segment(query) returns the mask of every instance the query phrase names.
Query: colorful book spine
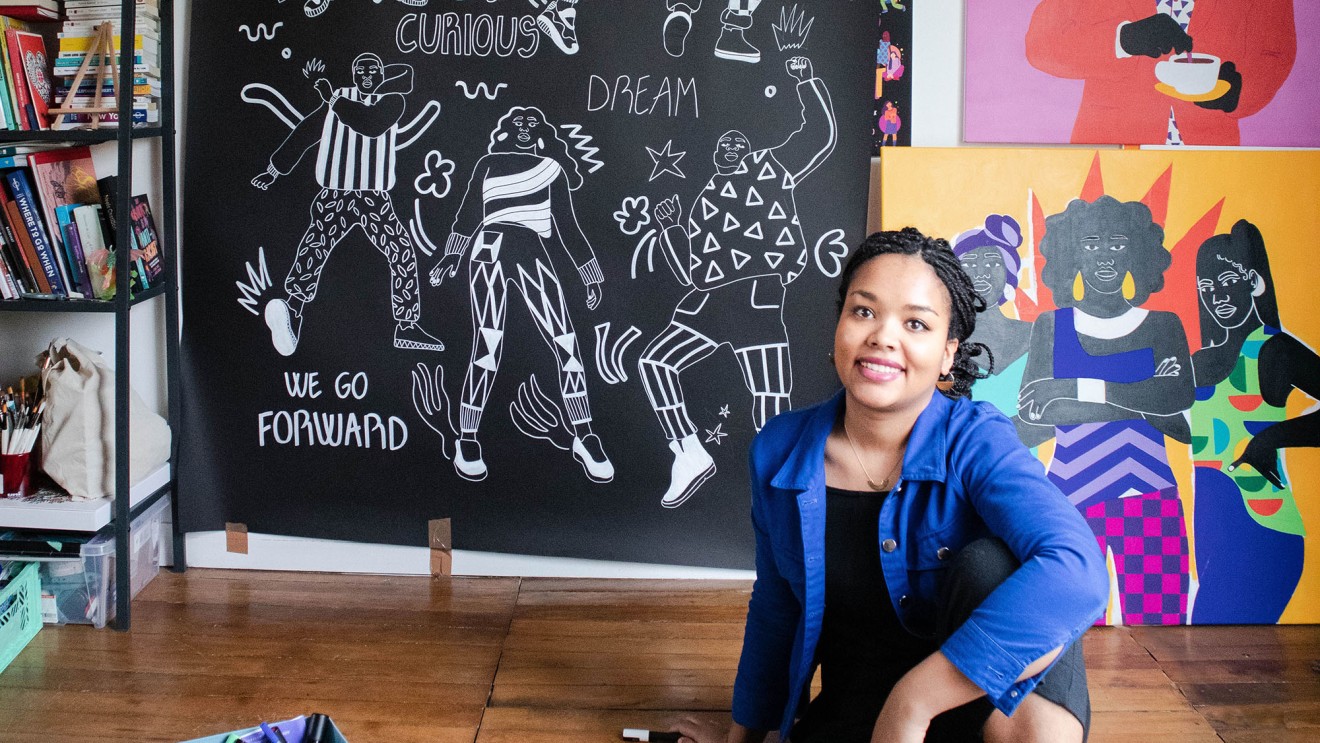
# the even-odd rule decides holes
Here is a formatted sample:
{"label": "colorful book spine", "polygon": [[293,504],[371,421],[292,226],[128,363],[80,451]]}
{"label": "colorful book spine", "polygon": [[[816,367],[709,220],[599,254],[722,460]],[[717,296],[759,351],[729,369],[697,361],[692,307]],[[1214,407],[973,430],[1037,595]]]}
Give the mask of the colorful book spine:
{"label": "colorful book spine", "polygon": [[79,289],[85,296],[90,297],[94,296],[87,268],[86,258],[81,243],[81,239],[73,215],[74,209],[80,205],[72,204],[66,204],[55,208],[56,219],[63,238],[65,252],[69,263],[71,272],[75,275],[75,281]]}
{"label": "colorful book spine", "polygon": [[23,226],[27,232],[40,263],[40,267],[51,288],[51,292],[57,294],[68,294],[67,284],[63,278],[56,254],[40,217],[31,185],[24,170],[18,169],[6,172],[5,178],[21,218]]}

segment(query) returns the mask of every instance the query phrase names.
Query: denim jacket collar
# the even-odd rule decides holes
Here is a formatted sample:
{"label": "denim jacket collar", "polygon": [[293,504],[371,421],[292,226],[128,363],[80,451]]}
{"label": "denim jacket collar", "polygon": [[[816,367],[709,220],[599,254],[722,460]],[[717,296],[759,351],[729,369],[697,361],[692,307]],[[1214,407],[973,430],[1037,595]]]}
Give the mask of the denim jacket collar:
{"label": "denim jacket collar", "polygon": [[[805,491],[824,485],[824,451],[827,439],[844,404],[846,391],[841,389],[832,397],[816,407],[793,449],[770,483],[773,487],[785,490]],[[948,416],[953,402],[936,390],[913,426],[900,475],[901,480],[918,480],[941,481],[946,480],[946,448]]]}

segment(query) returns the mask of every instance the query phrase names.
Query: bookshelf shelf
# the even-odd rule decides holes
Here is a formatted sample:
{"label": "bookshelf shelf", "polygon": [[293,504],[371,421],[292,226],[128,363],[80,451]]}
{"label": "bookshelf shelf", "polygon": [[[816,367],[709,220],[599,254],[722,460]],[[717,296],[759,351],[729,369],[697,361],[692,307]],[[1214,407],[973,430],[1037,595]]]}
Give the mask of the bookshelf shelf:
{"label": "bookshelf shelf", "polygon": [[[0,498],[0,526],[45,530],[92,531],[112,524],[116,554],[130,555],[130,528],[132,517],[177,489],[177,469],[168,465],[134,487],[129,486],[130,311],[137,305],[162,297],[165,323],[165,375],[169,422],[173,441],[170,462],[176,462],[181,425],[176,173],[177,152],[174,110],[174,0],[121,0],[116,23],[120,29],[119,59],[133,58],[136,25],[145,17],[135,10],[143,5],[157,9],[146,21],[159,24],[159,124],[52,131],[0,130],[0,144],[39,143],[115,146],[116,179],[113,189],[114,239],[105,243],[129,247],[133,233],[129,210],[133,207],[134,144],[142,140],[161,155],[142,168],[160,185],[161,208],[157,210],[159,253],[164,269],[148,288],[129,298],[127,288],[132,285],[129,260],[117,261],[115,267],[118,294],[113,300],[23,299],[0,301],[0,313],[96,313],[113,317],[115,358],[114,495],[86,503],[7,503]],[[172,497],[174,571],[186,570],[185,545],[180,525],[178,497]],[[116,595],[114,629],[129,630],[131,590],[119,590]],[[115,89],[128,91],[134,87],[133,65],[119,67]],[[118,586],[130,586],[130,559],[115,560],[115,581]],[[119,121],[132,121],[133,95],[118,97]]]}
{"label": "bookshelf shelf", "polygon": [[[0,300],[0,311],[17,312],[53,312],[76,313],[86,312],[99,313],[111,313],[118,310],[117,303],[113,300],[61,299],[19,299],[17,300]],[[162,284],[137,293],[130,301],[130,308],[166,293],[167,287]]]}
{"label": "bookshelf shelf", "polygon": [[[86,144],[117,141],[119,131],[115,128],[103,128],[98,130],[24,131],[16,131],[0,130],[0,143],[33,142],[76,143]],[[155,138],[163,136],[163,128],[158,125],[148,127],[133,127],[129,129],[129,138],[133,140]]]}

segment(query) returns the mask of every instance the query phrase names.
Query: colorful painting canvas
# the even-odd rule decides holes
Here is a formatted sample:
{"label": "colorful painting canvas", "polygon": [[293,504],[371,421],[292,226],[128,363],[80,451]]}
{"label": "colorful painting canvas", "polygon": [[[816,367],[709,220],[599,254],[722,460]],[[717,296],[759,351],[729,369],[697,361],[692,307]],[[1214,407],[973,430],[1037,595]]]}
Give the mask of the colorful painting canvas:
{"label": "colorful painting canvas", "polygon": [[972,338],[993,351],[994,367],[973,389],[974,398],[990,401],[1012,418],[1024,443],[1034,449],[1055,483],[1089,522],[1111,571],[1110,624],[1312,623],[1320,620],[1320,551],[1306,543],[1320,530],[1320,355],[1320,319],[1314,311],[1313,232],[1320,219],[1320,152],[952,149],[903,149],[882,154],[882,224],[889,230],[911,224],[947,239],[989,306]]}
{"label": "colorful painting canvas", "polygon": [[1320,137],[1320,4],[1293,0],[1115,0],[967,0],[966,19],[964,139],[970,142],[1317,147]]}
{"label": "colorful painting canvas", "polygon": [[879,37],[876,54],[875,105],[872,116],[873,151],[877,154],[884,146],[907,146],[911,144],[911,121],[912,85],[911,67],[913,59],[912,38],[912,0],[906,3],[882,0],[878,17]]}

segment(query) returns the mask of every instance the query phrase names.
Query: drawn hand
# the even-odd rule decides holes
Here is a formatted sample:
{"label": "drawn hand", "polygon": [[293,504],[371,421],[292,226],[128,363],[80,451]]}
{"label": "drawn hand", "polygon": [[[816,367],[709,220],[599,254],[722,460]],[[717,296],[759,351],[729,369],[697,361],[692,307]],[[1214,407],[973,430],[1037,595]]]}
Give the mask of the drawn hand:
{"label": "drawn hand", "polygon": [[320,95],[323,101],[328,101],[333,95],[333,85],[325,78],[320,78],[315,81],[314,86],[317,91]]}
{"label": "drawn hand", "polygon": [[1049,404],[1060,399],[1077,399],[1077,379],[1040,379],[1025,385],[1019,395],[1019,413],[1027,422],[1039,422]]}
{"label": "drawn hand", "polygon": [[662,230],[672,226],[676,226],[681,218],[681,205],[677,195],[674,195],[668,199],[663,200],[656,204],[653,211],[655,217]]}
{"label": "drawn hand", "polygon": [[1243,81],[1242,74],[1236,70],[1235,62],[1222,62],[1218,78],[1229,83],[1229,89],[1225,94],[1213,100],[1197,102],[1196,105],[1207,109],[1223,111],[1230,114],[1238,107]]}
{"label": "drawn hand", "polygon": [[457,274],[462,258],[461,254],[454,253],[445,255],[442,259],[431,271],[429,275],[429,280],[432,286],[439,286],[446,277],[452,277]]}
{"label": "drawn hand", "polygon": [[265,190],[276,180],[277,176],[267,171],[266,171],[253,178],[251,184],[261,190]]}
{"label": "drawn hand", "polygon": [[587,305],[589,310],[595,310],[601,301],[601,285],[598,283],[587,284]]}
{"label": "drawn hand", "polygon": [[805,81],[814,77],[812,63],[806,56],[796,56],[789,58],[786,62],[786,68],[790,76],[799,81]]}
{"label": "drawn hand", "polygon": [[1180,376],[1181,366],[1177,361],[1177,357],[1169,357],[1162,360],[1155,371],[1154,377],[1175,377]]}
{"label": "drawn hand", "polygon": [[1243,464],[1249,464],[1277,488],[1284,488],[1283,480],[1278,468],[1278,449],[1264,444],[1260,444],[1258,438],[1253,438],[1245,448],[1241,456],[1229,465],[1228,469],[1230,473]]}
{"label": "drawn hand", "polygon": [[1193,40],[1171,16],[1161,13],[1157,13],[1146,18],[1123,25],[1119,33],[1119,44],[1128,55],[1158,58],[1173,52],[1182,53],[1192,51]]}

